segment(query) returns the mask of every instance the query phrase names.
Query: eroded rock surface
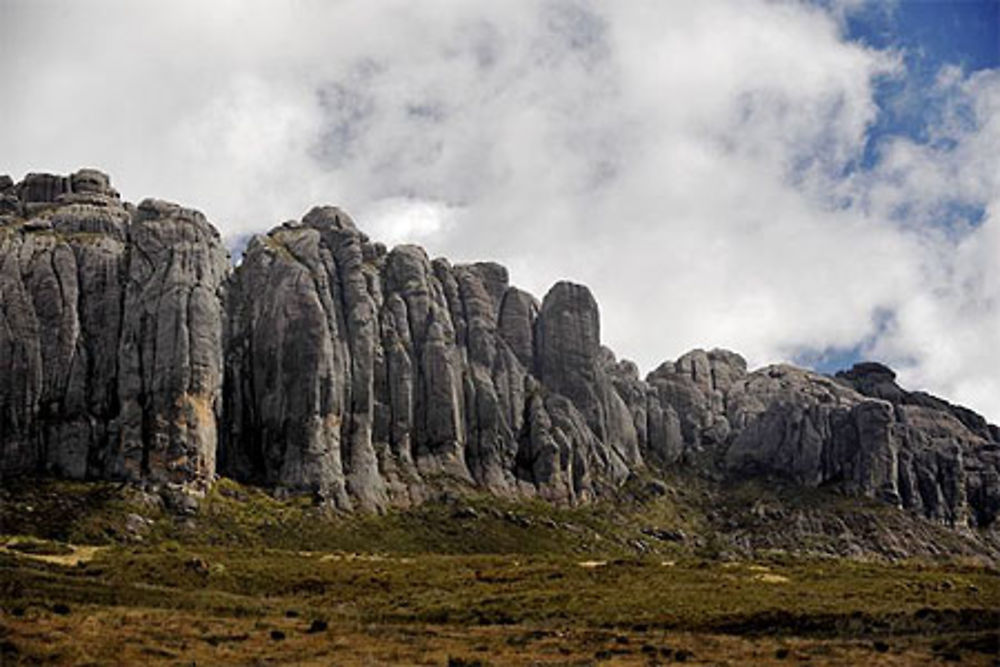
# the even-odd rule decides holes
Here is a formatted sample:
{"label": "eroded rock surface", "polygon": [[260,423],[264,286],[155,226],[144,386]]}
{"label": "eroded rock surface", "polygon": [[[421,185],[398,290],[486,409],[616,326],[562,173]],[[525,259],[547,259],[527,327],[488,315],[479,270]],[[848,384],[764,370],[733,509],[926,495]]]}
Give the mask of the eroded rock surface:
{"label": "eroded rock surface", "polygon": [[9,214],[0,217],[0,381],[0,469],[2,473],[43,472],[72,478],[101,477],[178,482],[206,482],[214,473],[217,407],[221,390],[222,285],[228,272],[229,260],[216,230],[198,213],[150,200],[136,208],[122,204],[105,175],[94,170],[82,170],[68,177],[34,173],[3,193]]}
{"label": "eroded rock surface", "polygon": [[640,378],[636,366],[601,345],[598,305],[587,287],[560,281],[540,301],[510,284],[506,269],[492,262],[454,265],[407,244],[390,250],[366,237],[343,210],[325,206],[252,239],[235,271],[215,229],[198,212],[155,200],[125,205],[100,171],[82,170],[70,176],[30,174],[21,182],[0,178],[0,475],[38,472],[70,477],[204,485],[216,472],[285,492],[313,494],[341,508],[373,510],[421,502],[446,480],[503,495],[535,496],[567,505],[592,500],[640,471],[676,465],[718,477],[773,476],[808,486],[831,486],[906,508],[946,525],[992,526],[1000,509],[1000,431],[977,414],[932,396],[900,389],[890,368],[864,363],[833,378],[783,364],[749,372],[743,357],[725,350],[694,350]]}
{"label": "eroded rock surface", "polygon": [[541,303],[509,284],[506,269],[490,262],[455,266],[442,259],[432,261],[418,246],[399,246],[390,252],[361,233],[346,213],[334,208],[316,208],[297,223],[289,223],[251,241],[232,284],[227,352],[227,411],[223,469],[230,474],[297,492],[312,491],[344,507],[373,507],[420,502],[433,479],[444,476],[503,494],[536,494],[556,501],[575,502],[594,497],[601,485],[620,483],[641,459],[631,417],[600,365],[597,305],[585,287],[561,283]]}

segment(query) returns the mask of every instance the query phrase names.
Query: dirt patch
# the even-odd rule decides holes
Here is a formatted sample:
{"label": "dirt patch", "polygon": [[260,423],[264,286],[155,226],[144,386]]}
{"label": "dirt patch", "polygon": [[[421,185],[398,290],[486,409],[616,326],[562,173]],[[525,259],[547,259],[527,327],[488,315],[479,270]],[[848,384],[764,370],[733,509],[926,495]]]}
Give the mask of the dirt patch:
{"label": "dirt patch", "polygon": [[32,542],[23,538],[13,538],[0,546],[0,551],[11,553],[27,558],[65,566],[74,567],[81,563],[91,562],[98,553],[107,548],[103,546],[59,544],[61,553],[39,553],[38,550],[25,549],[20,546]]}
{"label": "dirt patch", "polygon": [[411,564],[416,562],[414,558],[408,557],[404,557],[386,556],[378,554],[342,553],[331,553],[300,551],[299,554],[308,557],[318,557],[319,562],[325,562],[358,561],[375,563],[388,562],[403,564]]}
{"label": "dirt patch", "polygon": [[607,561],[601,560],[589,560],[578,562],[578,566],[587,569],[594,569],[605,566],[607,565]]}

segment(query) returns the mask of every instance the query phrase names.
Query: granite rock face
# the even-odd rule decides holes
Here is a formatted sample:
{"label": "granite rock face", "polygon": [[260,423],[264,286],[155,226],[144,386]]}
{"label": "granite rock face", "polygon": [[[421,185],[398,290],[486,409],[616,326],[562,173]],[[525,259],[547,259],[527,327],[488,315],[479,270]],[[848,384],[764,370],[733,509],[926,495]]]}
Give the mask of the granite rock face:
{"label": "granite rock face", "polygon": [[215,229],[198,212],[150,199],[134,207],[121,202],[104,173],[83,169],[70,177],[32,173],[19,183],[0,176],[0,398],[0,475],[44,473],[74,478],[126,479],[156,485],[203,485],[218,473],[287,493],[309,493],[340,508],[370,510],[422,502],[446,480],[501,495],[534,496],[567,505],[599,498],[637,472],[673,466],[719,477],[774,476],[807,486],[836,486],[845,492],[877,498],[948,525],[993,526],[1000,508],[1000,431],[977,414],[934,397],[901,389],[888,367],[865,362],[832,378],[782,364],[749,372],[744,358],[728,350],[694,350],[642,377],[635,365],[601,346],[598,305],[587,287],[560,281],[540,301],[510,284],[506,269],[494,263],[452,264],[407,244],[390,250],[366,237],[343,210],[323,206],[252,239],[235,270]]}
{"label": "granite rock face", "polygon": [[725,467],[737,475],[774,474],[810,486],[835,484],[848,492],[876,498],[948,524],[987,526],[995,521],[1000,505],[1000,442],[976,432],[955,417],[950,406],[942,401],[934,405],[911,405],[857,392],[852,379],[865,374],[865,363],[835,379],[788,366],[774,366],[756,371],[734,385],[728,393],[726,411],[735,433],[725,451]]}
{"label": "granite rock face", "polygon": [[216,231],[197,213],[150,200],[136,208],[122,203],[104,173],[83,169],[68,177],[32,173],[15,186],[4,186],[5,215],[0,216],[0,398],[0,470],[4,475],[32,471],[74,478],[98,477],[181,482],[206,482],[214,472],[216,417],[221,389],[222,284],[229,270],[228,257]]}
{"label": "granite rock face", "polygon": [[363,235],[345,212],[329,207],[312,209],[301,222],[289,223],[251,241],[232,282],[226,356],[226,419],[221,459],[223,472],[295,492],[313,492],[343,507],[373,508],[418,502],[427,494],[428,481],[443,475],[500,494],[526,494],[575,503],[595,496],[602,485],[619,483],[641,459],[632,418],[601,365],[597,307],[587,288],[560,282],[541,303],[509,284],[506,269],[495,264],[452,265],[441,259],[431,261],[418,246],[400,246],[389,252]]}
{"label": "granite rock face", "polygon": [[989,525],[995,521],[1000,510],[1000,429],[974,412],[925,393],[905,391],[895,383],[895,373],[881,364],[869,362],[855,365],[852,369],[838,373],[835,378],[867,396],[884,400],[891,404],[895,425],[893,436],[898,444],[896,493],[902,506],[915,508],[927,516],[962,523],[969,514],[974,525]]}
{"label": "granite rock face", "polygon": [[114,476],[135,479],[149,477],[156,481],[180,482],[211,479],[214,474],[222,387],[223,289],[230,270],[228,254],[217,231],[198,212],[156,200],[144,200],[133,213],[128,232],[128,260],[122,287],[122,315],[118,349],[118,390],[119,412],[114,421],[115,440],[111,464]]}

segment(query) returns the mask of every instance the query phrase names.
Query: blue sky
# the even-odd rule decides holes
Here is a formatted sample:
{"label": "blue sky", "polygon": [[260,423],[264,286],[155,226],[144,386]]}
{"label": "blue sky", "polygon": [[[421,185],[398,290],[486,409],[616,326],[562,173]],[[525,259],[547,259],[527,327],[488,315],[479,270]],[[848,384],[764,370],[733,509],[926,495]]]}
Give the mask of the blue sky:
{"label": "blue sky", "polygon": [[[903,135],[923,144],[933,141],[931,133],[948,101],[934,85],[944,67],[957,66],[965,74],[1000,68],[1000,0],[900,0],[893,2],[868,2],[849,12],[845,18],[845,35],[847,39],[872,48],[899,52],[904,68],[901,75],[885,76],[876,81],[874,98],[879,110],[875,121],[868,130],[864,155],[850,169],[871,169],[878,164],[880,147],[889,139]],[[873,336],[846,347],[803,351],[795,360],[827,373],[833,373],[865,358],[877,337]],[[958,217],[977,224],[983,220],[985,207],[958,203],[943,207],[937,223],[946,227]]]}
{"label": "blue sky", "polygon": [[848,38],[876,48],[906,48],[912,75],[932,78],[943,63],[956,64],[969,71],[1000,66],[999,40],[1000,36],[1000,3],[994,0],[901,0],[897,2],[869,3],[850,13],[846,18]]}
{"label": "blue sky", "polygon": [[864,357],[890,364],[905,386],[930,391],[1000,419],[1000,169],[999,1],[711,0],[692,2],[585,0],[339,0],[216,0],[47,2],[0,0],[0,77],[17,83],[17,94],[1,96],[0,172],[106,170],[127,200],[156,196],[201,209],[234,245],[322,202],[344,206],[370,236],[389,244],[413,242],[454,261],[492,259],[508,266],[512,282],[540,296],[559,279],[590,285],[602,310],[602,337],[609,347],[648,370],[695,347],[724,347],[744,353],[751,366],[794,360],[831,372]]}
{"label": "blue sky", "polygon": [[1000,0],[902,0],[898,2],[882,3],[874,2],[849,15],[846,22],[848,39],[874,48],[899,50],[905,65],[905,76],[884,79],[875,92],[880,111],[876,124],[870,129],[866,162],[869,167],[876,158],[874,154],[881,139],[886,135],[902,134],[926,142],[928,126],[933,124],[943,102],[934,90],[934,83],[942,67],[949,65],[959,66],[966,73],[1000,67]]}

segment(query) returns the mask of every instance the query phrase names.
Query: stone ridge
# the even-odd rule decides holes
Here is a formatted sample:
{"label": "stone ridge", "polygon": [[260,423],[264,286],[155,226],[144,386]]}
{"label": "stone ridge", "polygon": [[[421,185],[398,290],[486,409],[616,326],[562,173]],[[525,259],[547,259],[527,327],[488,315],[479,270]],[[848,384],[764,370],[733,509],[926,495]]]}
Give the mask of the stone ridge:
{"label": "stone ridge", "polygon": [[532,496],[563,504],[587,502],[615,488],[636,471],[681,465],[728,477],[776,476],[809,486],[835,485],[850,493],[875,497],[949,525],[991,526],[1000,510],[1000,431],[974,413],[925,394],[901,390],[885,366],[863,363],[832,378],[782,364],[749,372],[741,356],[724,350],[692,351],[640,378],[636,366],[601,346],[598,305],[587,287],[560,281],[540,301],[510,284],[506,269],[494,263],[452,264],[407,244],[390,250],[366,237],[344,211],[323,206],[252,239],[235,271],[215,229],[198,212],[154,200],[124,204],[101,172],[84,169],[69,177],[32,173],[19,183],[0,176],[0,378],[0,476],[41,473],[73,478],[123,479],[155,486],[205,487],[217,473],[289,493],[311,493],[343,509],[378,510],[422,502],[446,479],[501,495]]}

